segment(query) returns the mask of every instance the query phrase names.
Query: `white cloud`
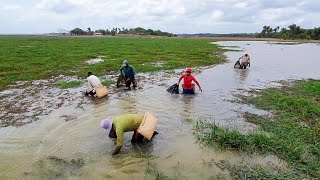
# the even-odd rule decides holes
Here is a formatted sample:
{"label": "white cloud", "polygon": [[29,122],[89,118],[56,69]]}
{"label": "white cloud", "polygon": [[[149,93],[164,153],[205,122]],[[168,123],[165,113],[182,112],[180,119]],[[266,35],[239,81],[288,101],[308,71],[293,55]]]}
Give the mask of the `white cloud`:
{"label": "white cloud", "polygon": [[316,0],[212,0],[204,0],[200,1],[188,0],[137,0],[133,1],[129,0],[34,0],[23,3],[19,1],[15,3],[10,1],[0,2],[0,22],[2,26],[0,33],[33,33],[54,32],[58,29],[71,29],[78,27],[85,29],[90,26],[93,29],[120,27],[131,28],[140,26],[145,28],[158,29],[175,33],[194,33],[207,32],[218,33],[241,32],[255,32],[260,31],[263,25],[278,26],[285,27],[293,23],[301,24],[302,27],[309,28],[315,27],[320,18],[320,1]]}
{"label": "white cloud", "polygon": [[214,10],[211,15],[212,16],[210,16],[212,20],[217,20],[217,21],[222,19],[224,14],[223,11],[219,10]]}
{"label": "white cloud", "polygon": [[87,0],[76,0],[78,1],[70,0],[43,0],[34,7],[45,11],[50,11],[58,13],[66,13],[71,12],[76,9],[80,9],[79,10],[87,4],[85,3],[89,3],[89,1]]}

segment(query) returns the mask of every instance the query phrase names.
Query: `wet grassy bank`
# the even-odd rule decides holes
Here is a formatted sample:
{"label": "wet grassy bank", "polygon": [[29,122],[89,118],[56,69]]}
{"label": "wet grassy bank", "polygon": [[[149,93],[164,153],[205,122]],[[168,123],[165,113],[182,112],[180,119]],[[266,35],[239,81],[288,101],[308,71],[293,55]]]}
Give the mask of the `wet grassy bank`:
{"label": "wet grassy bank", "polygon": [[259,130],[253,133],[243,134],[235,130],[229,130],[221,128],[204,119],[198,120],[195,126],[195,134],[200,142],[208,146],[232,149],[245,152],[252,154],[256,153],[261,154],[273,154],[284,160],[288,163],[288,168],[284,169],[279,169],[275,168],[274,171],[269,171],[263,168],[244,166],[246,167],[228,166],[231,173],[236,179],[257,178],[272,178],[281,179],[294,178],[299,179],[320,177],[320,84],[320,80],[309,80],[305,81],[297,81],[292,84],[289,83],[281,88],[271,88],[260,91],[255,91],[249,96],[243,96],[239,98],[245,103],[252,104],[261,109],[271,111],[274,115],[270,117],[259,116],[247,113],[244,115],[248,122],[259,125]]}
{"label": "wet grassy bank", "polygon": [[[118,70],[121,65],[123,60],[127,59],[137,72],[146,72],[188,67],[205,66],[220,63],[222,51],[217,45],[208,44],[214,40],[206,39],[190,39],[168,38],[91,38],[87,37],[79,38],[47,37],[36,36],[24,37],[13,36],[9,37],[4,36],[0,38],[0,90],[4,89],[9,85],[17,81],[41,79],[59,75],[76,75],[81,77],[85,77],[87,71],[91,71],[99,76],[109,74]],[[104,62],[89,65],[85,61],[91,58],[96,58],[101,55]]]}

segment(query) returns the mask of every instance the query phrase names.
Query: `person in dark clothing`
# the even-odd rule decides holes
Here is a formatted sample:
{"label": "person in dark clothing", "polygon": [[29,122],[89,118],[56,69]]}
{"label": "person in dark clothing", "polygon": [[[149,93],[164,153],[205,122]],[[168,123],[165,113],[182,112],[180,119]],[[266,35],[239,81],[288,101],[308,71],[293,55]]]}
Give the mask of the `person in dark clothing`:
{"label": "person in dark clothing", "polygon": [[120,74],[117,81],[117,87],[121,87],[120,86],[121,81],[125,81],[126,87],[128,87],[129,91],[131,88],[130,86],[132,82],[133,86],[133,87],[137,87],[135,77],[135,72],[132,66],[128,64],[128,62],[129,61],[125,60],[124,59],[122,67],[120,69]]}

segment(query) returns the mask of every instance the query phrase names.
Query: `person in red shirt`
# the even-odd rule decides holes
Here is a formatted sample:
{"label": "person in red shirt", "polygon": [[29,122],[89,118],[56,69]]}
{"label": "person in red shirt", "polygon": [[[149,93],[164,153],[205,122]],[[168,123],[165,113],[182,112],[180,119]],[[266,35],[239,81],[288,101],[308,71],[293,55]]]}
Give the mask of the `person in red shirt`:
{"label": "person in red shirt", "polygon": [[183,79],[184,80],[183,87],[183,94],[193,94],[195,93],[194,88],[192,82],[193,80],[196,83],[202,93],[202,89],[200,85],[194,76],[192,75],[191,74],[192,71],[191,68],[187,68],[185,73],[181,76],[178,82],[178,86],[179,85],[181,80]]}

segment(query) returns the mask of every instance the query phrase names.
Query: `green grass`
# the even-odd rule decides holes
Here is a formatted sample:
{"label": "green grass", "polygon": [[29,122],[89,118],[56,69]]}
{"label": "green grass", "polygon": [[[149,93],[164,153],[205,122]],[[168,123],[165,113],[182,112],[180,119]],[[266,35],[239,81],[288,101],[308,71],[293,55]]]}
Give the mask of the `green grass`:
{"label": "green grass", "polygon": [[[0,90],[6,89],[7,85],[15,83],[16,81],[41,79],[62,74],[67,75],[76,75],[80,77],[85,77],[87,72],[91,71],[96,75],[100,76],[108,74],[112,72],[117,72],[121,65],[123,60],[127,59],[137,72],[145,72],[166,70],[170,69],[209,65],[216,64],[221,62],[221,58],[216,56],[222,49],[217,47],[217,45],[209,44],[213,40],[199,39],[159,38],[96,38],[78,37],[74,38],[70,37],[66,38],[60,37],[12,37],[0,36]],[[96,64],[88,65],[85,60],[99,56],[100,55],[104,56],[104,62]],[[163,67],[156,67],[153,63],[160,61],[164,62]]]}
{"label": "green grass", "polygon": [[73,80],[75,81],[59,81],[57,84],[60,89],[66,89],[71,88],[80,87],[83,82],[81,81]]}
{"label": "green grass", "polygon": [[247,120],[260,126],[260,131],[248,134],[242,134],[235,130],[229,130],[221,128],[203,119],[198,120],[195,125],[195,133],[198,139],[207,146],[217,146],[223,148],[230,148],[251,153],[256,152],[264,154],[271,153],[276,155],[282,159],[286,160],[294,173],[314,178],[320,176],[320,81],[313,80],[307,81],[298,81],[287,87],[279,88],[271,88],[258,92],[254,92],[256,96],[242,97],[242,101],[246,103],[252,104],[261,109],[272,111],[274,115],[273,119],[258,116],[247,113],[245,116]]}
{"label": "green grass", "polygon": [[227,167],[230,172],[230,176],[231,175],[233,179],[241,179],[245,180],[250,179],[275,179],[279,180],[298,179],[306,179],[306,177],[300,174],[295,174],[289,171],[285,172],[279,170],[271,173],[266,170],[261,166],[257,165],[255,167],[251,167],[247,165],[243,165],[239,166],[231,165],[229,163],[229,167]]}

